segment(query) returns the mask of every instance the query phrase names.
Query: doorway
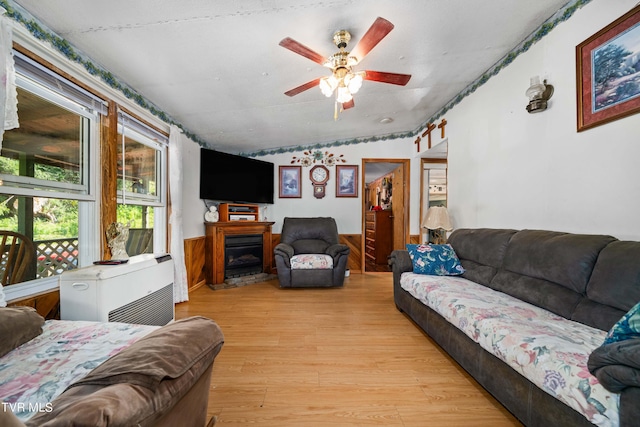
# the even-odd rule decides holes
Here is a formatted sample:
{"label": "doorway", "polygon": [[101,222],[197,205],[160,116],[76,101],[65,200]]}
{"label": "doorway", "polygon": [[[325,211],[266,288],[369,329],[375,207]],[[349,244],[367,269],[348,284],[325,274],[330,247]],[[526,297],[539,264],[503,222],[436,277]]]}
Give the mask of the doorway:
{"label": "doorway", "polygon": [[428,230],[424,224],[428,210],[432,207],[437,206],[447,207],[447,180],[448,162],[446,158],[421,158],[421,165],[420,217],[421,218],[420,231],[421,231],[420,238],[421,242],[428,243],[433,243],[437,241],[437,232],[434,230]]}
{"label": "doorway", "polygon": [[409,183],[410,165],[410,159],[362,159],[362,228],[361,251],[361,264],[364,272],[381,271],[390,271],[386,260],[391,251],[405,248],[405,244],[409,242],[409,201],[410,187]]}

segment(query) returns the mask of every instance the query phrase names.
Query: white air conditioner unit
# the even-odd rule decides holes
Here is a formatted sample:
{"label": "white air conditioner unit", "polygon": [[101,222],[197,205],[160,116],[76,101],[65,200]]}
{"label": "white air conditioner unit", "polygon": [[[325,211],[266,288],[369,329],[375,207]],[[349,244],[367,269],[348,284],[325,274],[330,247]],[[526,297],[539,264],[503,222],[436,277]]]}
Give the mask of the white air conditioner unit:
{"label": "white air conditioner unit", "polygon": [[119,322],[162,326],[173,320],[175,315],[173,296],[173,282],[174,274],[173,261],[170,255],[143,254],[131,257],[127,263],[116,265],[97,265],[64,272],[60,277],[60,308],[62,320],[83,320],[107,322]]}

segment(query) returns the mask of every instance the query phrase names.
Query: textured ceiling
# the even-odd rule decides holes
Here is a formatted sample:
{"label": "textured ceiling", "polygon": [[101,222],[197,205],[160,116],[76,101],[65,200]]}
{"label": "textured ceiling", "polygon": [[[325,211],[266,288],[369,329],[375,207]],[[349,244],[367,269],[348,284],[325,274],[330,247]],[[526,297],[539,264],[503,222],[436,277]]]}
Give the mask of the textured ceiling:
{"label": "textured ceiling", "polygon": [[[281,147],[306,146],[391,134],[399,135],[418,132],[426,121],[566,4],[567,0],[516,1],[512,0],[343,0],[329,1],[307,0],[186,0],[114,0],[101,2],[81,0],[18,0],[19,4],[47,27],[159,108],[198,140],[213,148],[232,153],[248,153]],[[347,29],[353,38],[346,50],[352,49],[379,15],[396,26],[355,68],[411,74],[412,78],[405,87],[366,81],[355,97],[355,108],[343,111],[334,122],[334,102],[315,87],[294,97],[285,96],[284,92],[313,79],[330,74],[330,70],[277,45],[283,38],[290,37],[325,56],[336,53],[331,37],[336,30]],[[523,76],[523,94],[530,76]],[[390,123],[380,123],[383,118],[393,119]]]}

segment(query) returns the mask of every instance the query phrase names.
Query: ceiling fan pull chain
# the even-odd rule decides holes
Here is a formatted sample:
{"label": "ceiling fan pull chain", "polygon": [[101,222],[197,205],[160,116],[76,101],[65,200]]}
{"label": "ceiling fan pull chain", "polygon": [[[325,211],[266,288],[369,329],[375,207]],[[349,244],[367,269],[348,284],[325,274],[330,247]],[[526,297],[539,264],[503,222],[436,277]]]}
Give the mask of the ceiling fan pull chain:
{"label": "ceiling fan pull chain", "polygon": [[337,121],[338,115],[338,102],[339,101],[335,100],[334,107],[334,121]]}

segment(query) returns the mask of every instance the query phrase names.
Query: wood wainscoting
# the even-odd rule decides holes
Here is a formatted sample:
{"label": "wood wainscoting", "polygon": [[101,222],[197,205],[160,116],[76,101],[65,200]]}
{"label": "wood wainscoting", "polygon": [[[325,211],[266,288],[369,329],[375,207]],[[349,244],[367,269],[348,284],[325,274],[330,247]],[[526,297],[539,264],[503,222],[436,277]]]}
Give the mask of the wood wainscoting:
{"label": "wood wainscoting", "polygon": [[24,298],[8,302],[7,306],[26,306],[35,308],[38,313],[46,319],[60,319],[60,294],[58,289],[52,291],[36,295],[32,295]]}
{"label": "wood wainscoting", "polygon": [[200,237],[184,239],[185,263],[187,275],[188,290],[190,292],[206,284],[205,273],[205,236]]}
{"label": "wood wainscoting", "polygon": [[[185,260],[187,275],[188,288],[190,292],[206,284],[205,265],[205,252],[206,236],[201,236],[184,240]],[[279,241],[279,235],[272,235],[272,249]],[[275,267],[275,260],[272,253],[272,261],[271,265]]]}
{"label": "wood wainscoting", "polygon": [[[206,284],[205,275],[205,236],[184,239],[185,261],[187,273],[187,278],[189,293]],[[60,295],[58,290],[31,296],[22,299],[9,302],[7,306],[29,306],[35,308],[39,314],[48,319],[60,319]],[[347,266],[352,273],[362,273],[360,246],[361,238],[361,234],[343,234],[339,236],[340,242],[347,245],[351,250]],[[280,241],[280,234],[272,234],[272,247],[275,247]],[[411,236],[412,243],[419,243],[419,236]],[[271,260],[274,267],[273,273],[276,273],[275,268],[275,260]]]}
{"label": "wood wainscoting", "polygon": [[[187,275],[188,288],[190,292],[206,284],[205,271],[205,236],[184,239],[185,260]],[[352,273],[362,273],[361,258],[361,250],[360,246],[361,238],[361,234],[341,234],[339,237],[341,243],[346,244],[351,250],[347,266]],[[280,242],[280,234],[272,234],[272,249]],[[276,274],[275,265],[275,259],[272,258],[273,273]]]}

